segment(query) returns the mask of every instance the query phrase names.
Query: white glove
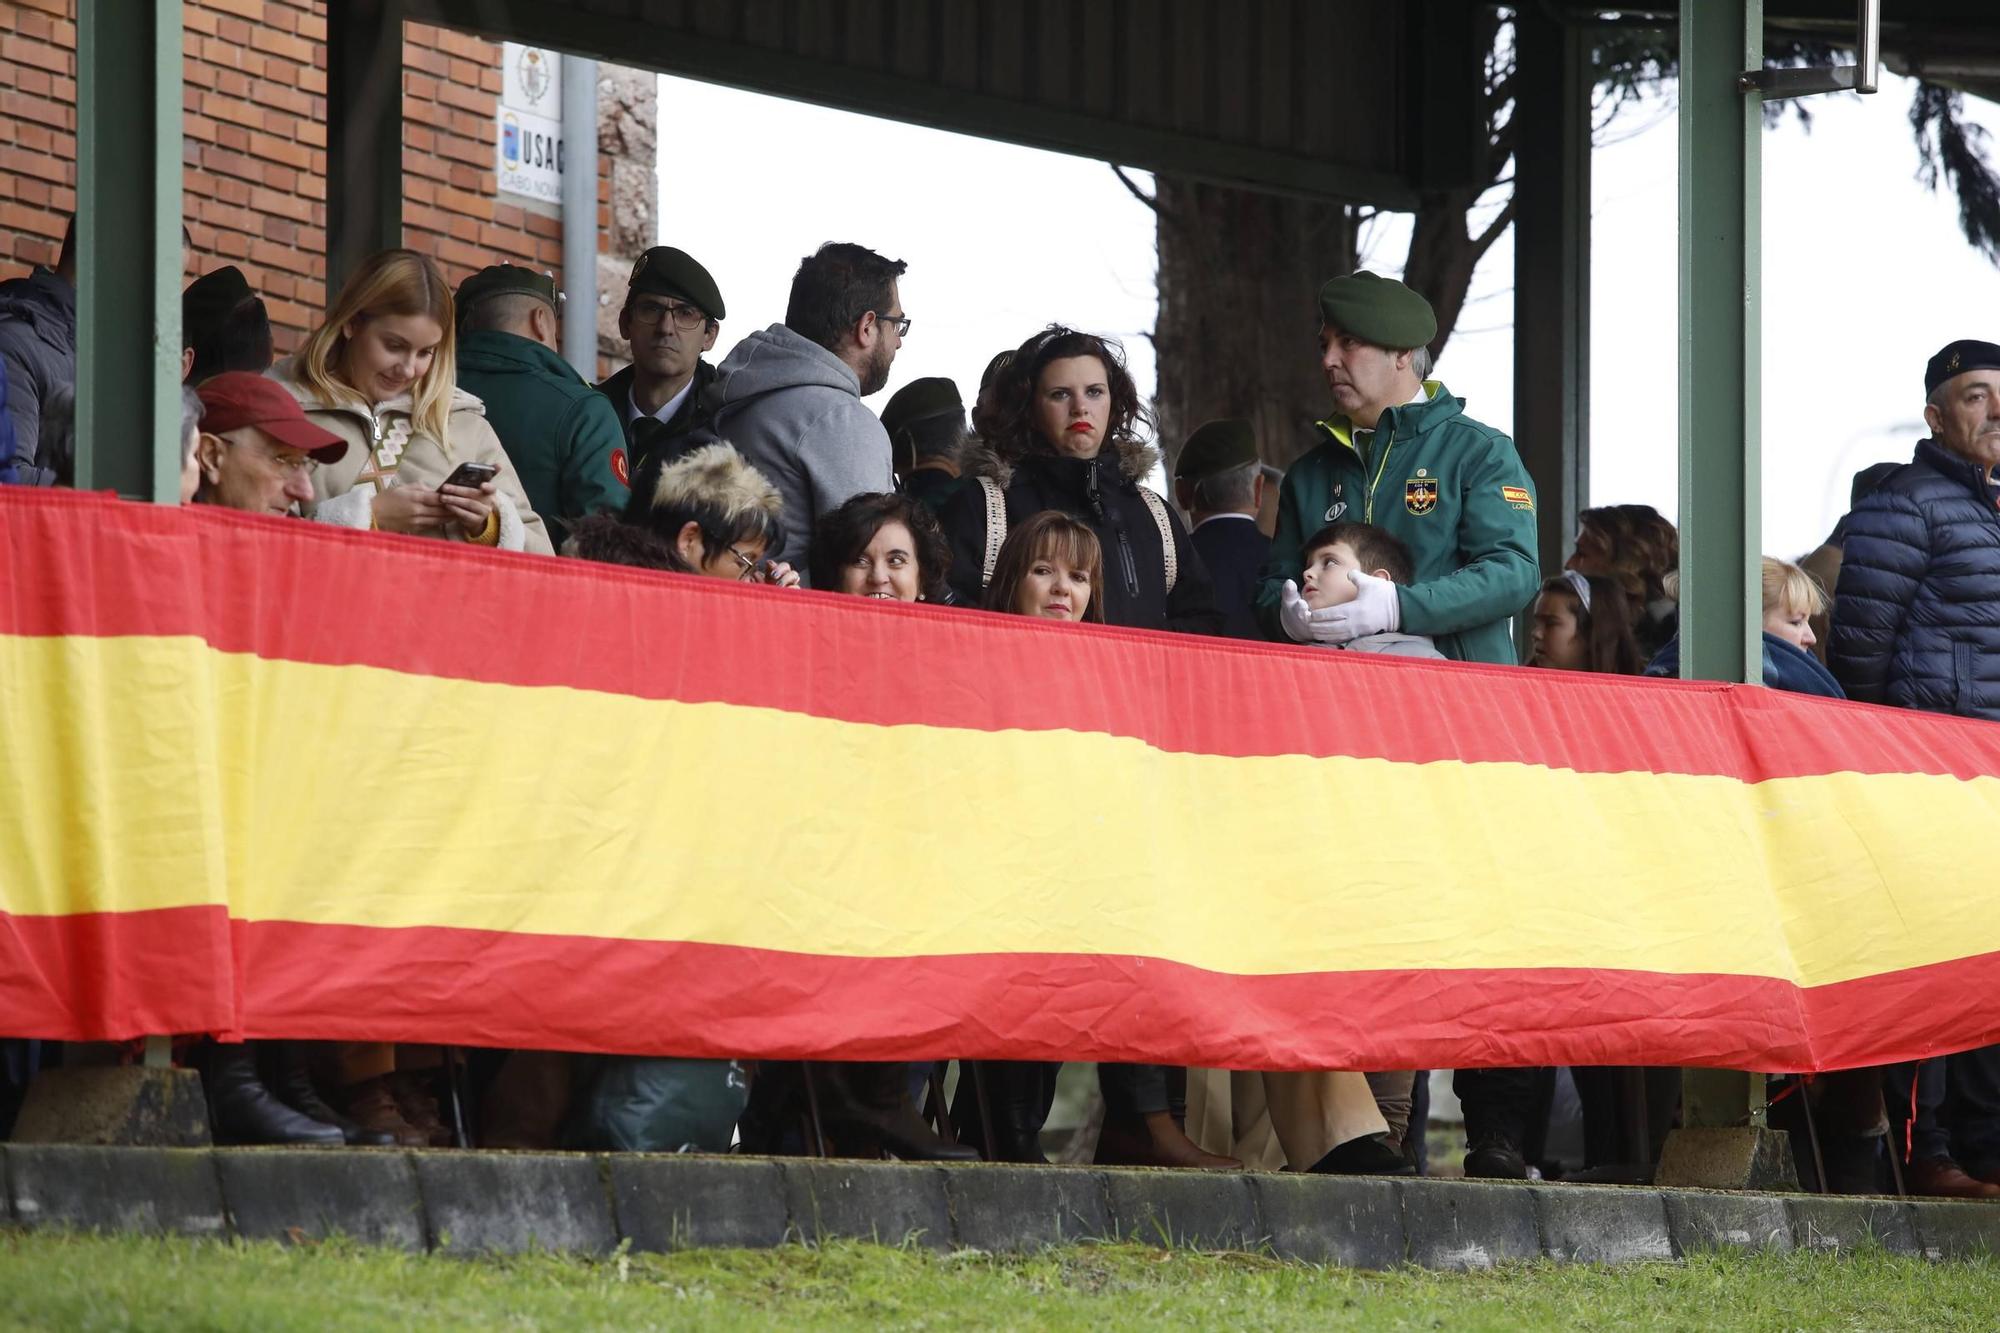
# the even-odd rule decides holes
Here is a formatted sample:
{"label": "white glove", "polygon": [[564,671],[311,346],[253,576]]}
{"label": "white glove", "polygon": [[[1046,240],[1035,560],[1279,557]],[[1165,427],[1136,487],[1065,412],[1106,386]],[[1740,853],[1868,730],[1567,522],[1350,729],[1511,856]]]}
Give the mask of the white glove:
{"label": "white glove", "polygon": [[1306,604],[1295,581],[1287,579],[1281,589],[1280,618],[1281,627],[1288,636],[1296,642],[1305,643],[1312,641],[1311,623],[1312,613]]}
{"label": "white glove", "polygon": [[1396,583],[1352,569],[1347,576],[1357,589],[1356,597],[1347,603],[1311,614],[1315,622],[1325,619],[1325,626],[1315,625],[1315,636],[1323,642],[1344,643],[1370,635],[1398,630],[1400,623],[1400,602]]}

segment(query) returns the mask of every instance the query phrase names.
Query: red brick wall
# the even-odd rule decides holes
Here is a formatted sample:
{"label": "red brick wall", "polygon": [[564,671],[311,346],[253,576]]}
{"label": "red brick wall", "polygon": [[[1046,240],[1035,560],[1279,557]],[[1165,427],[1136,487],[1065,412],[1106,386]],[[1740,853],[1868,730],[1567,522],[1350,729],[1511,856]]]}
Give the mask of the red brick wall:
{"label": "red brick wall", "polygon": [[[184,216],[193,237],[196,271],[235,262],[267,303],[281,355],[296,346],[324,308],[326,55],[325,0],[189,0],[185,7]],[[498,44],[450,30],[408,24],[404,44],[405,243],[435,256],[453,284],[488,262],[516,262],[561,273],[561,220],[496,194],[493,133],[501,82]],[[74,0],[0,0],[0,125],[11,125],[15,144],[0,159],[0,277],[13,277],[35,263],[53,263],[67,217],[75,205]],[[602,163],[599,184],[599,237],[609,225],[609,164]]]}

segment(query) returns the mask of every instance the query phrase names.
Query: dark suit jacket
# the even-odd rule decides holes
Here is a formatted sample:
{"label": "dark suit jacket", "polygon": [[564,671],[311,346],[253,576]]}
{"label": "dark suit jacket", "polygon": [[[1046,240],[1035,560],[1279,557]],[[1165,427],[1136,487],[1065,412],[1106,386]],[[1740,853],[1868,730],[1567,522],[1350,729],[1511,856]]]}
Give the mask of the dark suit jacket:
{"label": "dark suit jacket", "polygon": [[1249,517],[1221,518],[1205,522],[1191,533],[1191,542],[1208,567],[1213,580],[1216,603],[1225,615],[1225,630],[1230,636],[1261,641],[1265,637],[1259,630],[1252,611],[1260,569],[1270,556],[1271,542]]}

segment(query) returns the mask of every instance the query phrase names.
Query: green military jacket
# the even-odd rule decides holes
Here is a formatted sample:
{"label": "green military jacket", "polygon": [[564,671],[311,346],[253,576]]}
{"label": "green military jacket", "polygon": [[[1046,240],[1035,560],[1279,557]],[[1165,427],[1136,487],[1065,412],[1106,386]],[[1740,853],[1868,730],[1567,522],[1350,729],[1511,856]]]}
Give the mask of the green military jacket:
{"label": "green military jacket", "polygon": [[609,401],[579,376],[557,353],[532,339],[503,331],[466,332],[458,342],[458,385],[484,401],[487,421],[498,435],[536,513],[541,516],[558,551],[564,540],[564,521],[625,507],[629,475],[623,428]]}
{"label": "green military jacket", "polygon": [[1372,438],[1357,444],[1350,423],[1341,417],[1316,424],[1323,437],[1283,478],[1270,561],[1261,573],[1256,603],[1259,620],[1268,636],[1284,640],[1278,617],[1282,583],[1301,576],[1306,539],[1335,521],[1367,522],[1391,532],[1411,549],[1415,581],[1399,590],[1401,631],[1431,637],[1450,659],[1513,665],[1518,660],[1508,620],[1532,602],[1540,583],[1534,488],[1510,438],[1463,415],[1464,402],[1435,381],[1425,381],[1429,401],[1398,406],[1385,411]]}

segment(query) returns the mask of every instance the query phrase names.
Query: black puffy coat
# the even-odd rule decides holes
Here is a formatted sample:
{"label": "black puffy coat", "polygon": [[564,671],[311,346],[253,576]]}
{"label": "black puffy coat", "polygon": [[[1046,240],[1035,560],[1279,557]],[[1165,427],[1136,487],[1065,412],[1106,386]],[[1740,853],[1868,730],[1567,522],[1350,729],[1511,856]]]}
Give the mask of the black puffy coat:
{"label": "black puffy coat", "polygon": [[[1159,526],[1138,488],[1155,455],[1142,445],[1105,451],[1090,460],[1034,453],[1007,466],[978,446],[968,459],[969,471],[1002,482],[1009,532],[1043,510],[1062,510],[1089,526],[1103,546],[1103,581],[1092,595],[1101,597],[1107,625],[1207,634],[1223,633],[1223,616],[1216,603],[1210,576],[1177,513],[1166,506],[1177,557],[1177,581],[1171,593],[1166,590],[1164,556]],[[986,537],[985,488],[969,481],[949,499],[939,519],[952,548],[951,585],[960,603],[984,606],[983,572]]]}
{"label": "black puffy coat", "polygon": [[1849,515],[1835,603],[1829,665],[1851,699],[2000,721],[2000,509],[1983,469],[1928,439],[1917,444],[1914,461],[1897,469]]}

